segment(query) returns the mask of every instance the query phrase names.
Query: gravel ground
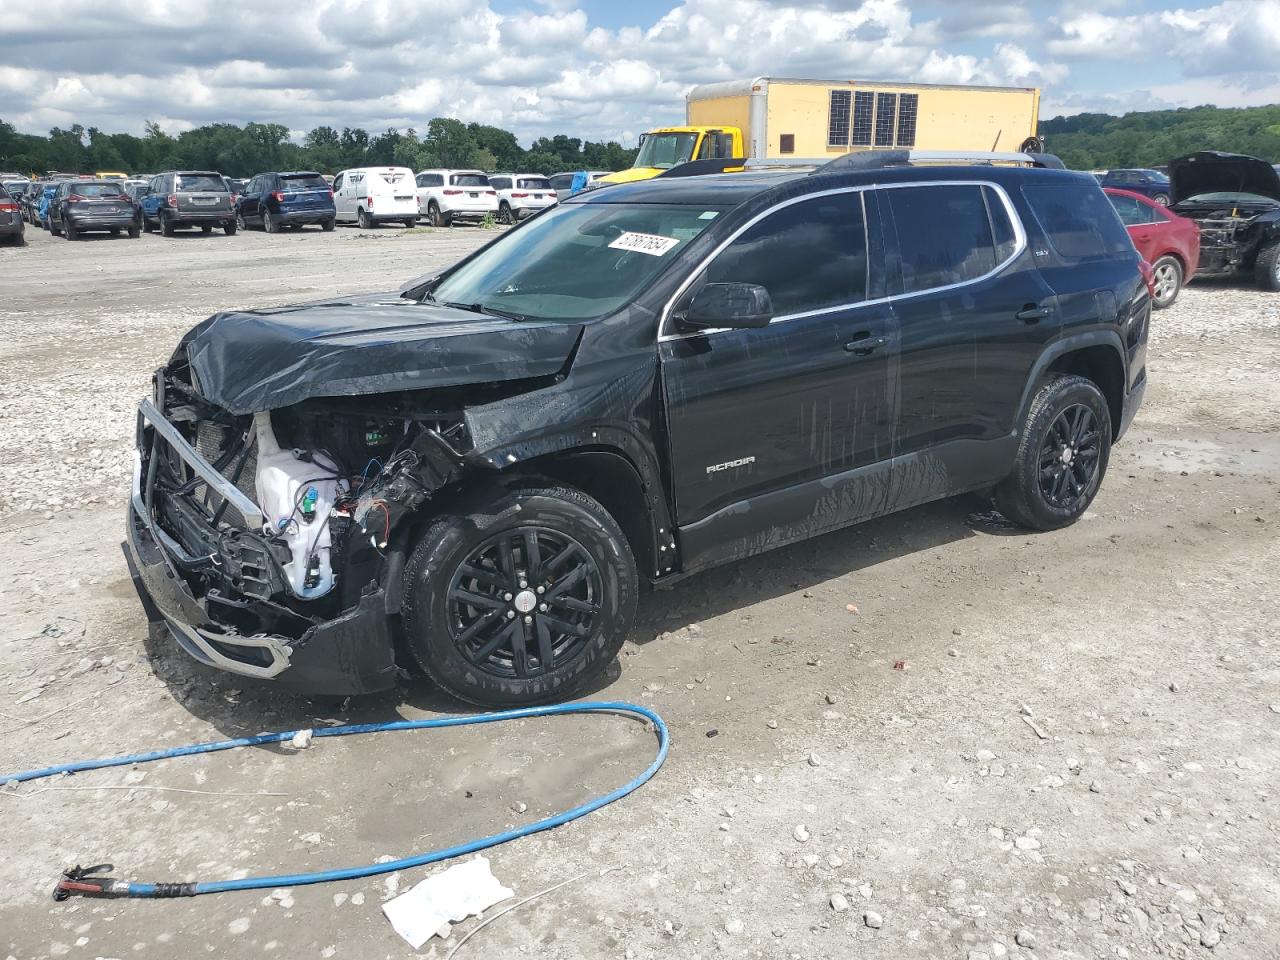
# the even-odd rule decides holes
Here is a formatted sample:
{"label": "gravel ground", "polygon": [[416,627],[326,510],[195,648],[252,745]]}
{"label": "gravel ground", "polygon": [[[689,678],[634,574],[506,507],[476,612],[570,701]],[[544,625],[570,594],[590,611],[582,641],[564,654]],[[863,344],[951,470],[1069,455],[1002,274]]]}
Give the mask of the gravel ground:
{"label": "gravel ground", "polygon": [[[587,874],[482,929],[457,957],[1054,958],[1280,956],[1280,845],[1277,840],[1280,751],[1280,299],[1237,284],[1196,284],[1154,322],[1149,396],[1089,515],[1069,531],[1031,536],[1009,528],[974,497],[932,505],[711,572],[644,599],[637,629],[599,694],[653,705],[670,723],[674,746],[665,768],[642,792],[571,826],[490,851],[495,873],[521,897]],[[459,711],[421,682],[351,703],[306,700],[199,668],[146,626],[118,551],[135,402],[184,329],[216,310],[384,288],[446,263],[491,235],[471,228],[415,231],[64,242],[33,230],[29,247],[0,254],[0,768],[9,770],[268,730]],[[173,901],[49,901],[56,872],[70,863],[116,862],[116,875],[143,880],[211,879],[360,863],[441,846],[545,815],[632,777],[651,757],[652,738],[623,719],[562,718],[480,729],[317,742],[307,752],[262,748],[0,790],[0,957],[412,957],[381,914],[379,903],[432,871],[286,890]],[[473,920],[418,955],[448,957]]]}

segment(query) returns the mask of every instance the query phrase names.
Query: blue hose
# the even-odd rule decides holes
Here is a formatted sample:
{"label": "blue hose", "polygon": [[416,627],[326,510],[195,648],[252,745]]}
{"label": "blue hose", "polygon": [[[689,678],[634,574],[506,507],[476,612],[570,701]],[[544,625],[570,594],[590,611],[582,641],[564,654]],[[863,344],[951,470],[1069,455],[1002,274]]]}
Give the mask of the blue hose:
{"label": "blue hose", "polygon": [[[331,870],[196,883],[140,883],[98,878],[68,872],[57,889],[71,893],[94,893],[120,897],[148,898],[197,895],[312,884],[367,877],[430,864],[493,847],[529,835],[552,829],[584,816],[630,794],[653,777],[666,759],[670,742],[666,725],[657,713],[645,707],[624,702],[586,702],[526,708],[474,715],[337,726],[312,730],[316,738],[470,725],[544,716],[581,713],[618,713],[635,715],[653,723],[660,743],[656,757],[640,775],[621,787],[568,810],[520,827],[450,847],[387,862]],[[175,747],[146,753],[70,763],[1,776],[0,782],[36,780],[57,775],[288,741],[299,731],[287,731],[229,740]],[[68,878],[85,883],[67,883]]]}

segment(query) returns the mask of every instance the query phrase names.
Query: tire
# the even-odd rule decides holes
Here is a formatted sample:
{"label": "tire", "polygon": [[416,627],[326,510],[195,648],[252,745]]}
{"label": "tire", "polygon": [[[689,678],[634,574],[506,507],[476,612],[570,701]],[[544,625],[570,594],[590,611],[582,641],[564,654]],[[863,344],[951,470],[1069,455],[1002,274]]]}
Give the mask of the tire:
{"label": "tire", "polygon": [[111,237],[118,237],[120,234],[120,228],[110,228],[109,233]]}
{"label": "tire", "polygon": [[360,229],[373,229],[376,225],[372,218],[363,207],[359,207],[357,213],[357,224]]}
{"label": "tire", "polygon": [[1153,308],[1164,309],[1170,306],[1177,300],[1183,285],[1184,272],[1181,262],[1175,257],[1168,255],[1158,258],[1152,266],[1154,277],[1155,294],[1153,298]]}
{"label": "tire", "polygon": [[158,216],[159,228],[163,236],[168,237],[173,237],[175,233],[175,226],[173,222],[170,218],[164,216],[162,211]]}
{"label": "tire", "polygon": [[141,219],[142,220],[141,227],[143,232],[147,233],[151,233],[156,229],[150,220],[144,213]]}
{"label": "tire", "polygon": [[417,217],[406,218],[403,222],[405,227],[408,229],[414,229],[417,225]]}
{"label": "tire", "polygon": [[60,229],[55,226],[51,218],[46,218],[45,225],[46,230],[53,236],[61,236],[62,234]]}
{"label": "tire", "polygon": [[209,224],[202,224],[201,227],[201,232],[206,235],[212,234],[213,229],[213,225]]}
{"label": "tire", "polygon": [[[570,698],[602,673],[618,654],[634,617],[639,586],[635,561],[622,530],[598,502],[578,490],[560,486],[500,490],[464,511],[437,516],[426,528],[405,566],[402,617],[407,645],[418,665],[437,685],[460,699],[485,706],[514,707]],[[529,574],[526,543],[532,534],[544,569],[520,583],[519,576]],[[538,652],[550,644],[550,669],[544,669]],[[559,599],[546,601],[558,587]],[[486,654],[485,644],[497,644]]]}
{"label": "tire", "polygon": [[137,224],[133,224],[128,229],[128,237],[131,239],[138,239],[141,231]]}
{"label": "tire", "polygon": [[280,223],[272,214],[270,210],[262,210],[262,219],[264,231],[270,234],[276,234],[280,232]]}
{"label": "tire", "polygon": [[242,214],[238,210],[235,217],[235,225],[238,230],[246,230],[247,228]]}
{"label": "tire", "polygon": [[1057,529],[1073,524],[1090,506],[1099,489],[1108,464],[1112,433],[1108,403],[1095,383],[1081,376],[1056,374],[1051,376],[1038,390],[1030,406],[1021,434],[1013,470],[995,489],[995,504],[1004,516],[1020,526],[1041,531]]}
{"label": "tire", "polygon": [[336,218],[330,218],[330,219],[323,221],[321,225],[324,232],[331,232],[335,230],[336,226]]}
{"label": "tire", "polygon": [[77,241],[80,237],[79,232],[70,220],[67,219],[63,221],[62,232],[65,237],[68,241]]}
{"label": "tire", "polygon": [[497,218],[499,223],[507,225],[515,223],[515,217],[509,204],[504,201],[500,205]]}
{"label": "tire", "polygon": [[1258,285],[1261,289],[1274,292],[1280,292],[1280,241],[1274,241],[1259,250],[1255,264],[1255,277]]}
{"label": "tire", "polygon": [[434,227],[443,227],[447,225],[444,215],[441,212],[438,204],[435,200],[431,200],[428,205],[427,218],[430,225]]}
{"label": "tire", "polygon": [[1166,207],[1170,205],[1170,195],[1163,193],[1157,193],[1151,197],[1153,202],[1161,206]]}
{"label": "tire", "polygon": [[223,225],[224,234],[228,236],[233,236],[238,232],[239,228],[238,222],[232,221]]}

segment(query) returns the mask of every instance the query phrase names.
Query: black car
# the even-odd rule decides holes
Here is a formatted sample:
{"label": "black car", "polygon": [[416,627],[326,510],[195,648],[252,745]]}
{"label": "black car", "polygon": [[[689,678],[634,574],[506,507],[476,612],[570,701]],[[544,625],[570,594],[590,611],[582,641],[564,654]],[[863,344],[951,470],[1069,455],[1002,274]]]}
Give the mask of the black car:
{"label": "black car", "polygon": [[172,236],[178,228],[199,227],[206,235],[220,226],[227,235],[235,234],[237,228],[230,189],[226,181],[219,173],[208,171],[171,171],[153,177],[140,199],[142,229],[149,232],[157,228],[164,236]]}
{"label": "black car", "polygon": [[1239,272],[1252,273],[1258,286],[1267,291],[1280,291],[1280,172],[1268,162],[1249,156],[1202,150],[1170,162],[1174,212],[1198,222],[1201,232],[1199,276],[1229,276]]}
{"label": "black car", "polygon": [[1064,171],[1054,157],[997,156],[1034,167],[962,164],[913,166],[907,153],[881,152],[839,159],[819,169],[661,177],[580,194],[530,218],[447,270],[394,293],[345,297],[303,306],[217,314],[192,329],[154,379],[153,396],[140,405],[127,551],[144,600],[192,657],[220,668],[327,694],[380,690],[395,683],[398,649],[447,691],[479,704],[510,705],[565,698],[599,675],[623,645],[643,581],[658,584],[891,512],[969,491],[992,491],[1001,512],[1023,527],[1045,531],[1075,522],[1089,506],[1145,390],[1150,300],[1137,251],[1093,177]]}
{"label": "black car", "polygon": [[73,241],[88,232],[105,232],[117,237],[123,230],[131,238],[138,238],[137,208],[120,181],[113,180],[76,180],[62,182],[47,208],[51,234],[62,235]]}
{"label": "black car", "polygon": [[6,189],[4,185],[0,183],[0,242],[5,242],[13,245],[22,246],[25,242],[25,224],[19,203]]}
{"label": "black car", "polygon": [[267,233],[278,233],[283,226],[296,230],[310,224],[316,224],[326,231],[333,231],[336,223],[336,212],[332,189],[319,173],[313,172],[260,173],[249,181],[236,202],[237,219],[241,228],[260,224]]}

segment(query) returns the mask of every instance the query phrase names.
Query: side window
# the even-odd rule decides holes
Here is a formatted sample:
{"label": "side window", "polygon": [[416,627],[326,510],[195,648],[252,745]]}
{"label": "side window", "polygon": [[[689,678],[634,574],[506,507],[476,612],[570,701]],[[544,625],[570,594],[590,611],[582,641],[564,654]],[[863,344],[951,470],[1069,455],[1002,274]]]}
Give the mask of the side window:
{"label": "side window", "polygon": [[991,272],[997,264],[993,226],[982,185],[960,185],[914,186],[885,190],[883,194],[891,210],[897,233],[904,293],[912,293],[969,281]]}
{"label": "side window", "polygon": [[1107,196],[1120,218],[1126,226],[1147,224],[1153,222],[1152,209],[1130,197],[1118,196]]}
{"label": "side window", "polygon": [[503,191],[511,189],[511,181],[509,178],[501,177],[490,177],[490,185],[496,190],[503,190]]}
{"label": "side window", "polygon": [[706,282],[742,282],[763,285],[769,292],[777,318],[866,300],[868,262],[862,192],[848,192],[796,202],[764,218],[735,239],[706,269]]}
{"label": "side window", "polygon": [[1105,195],[1095,185],[1071,183],[1031,184],[1023,187],[1023,193],[1057,254],[1067,262],[1080,262],[1134,254],[1134,248],[1119,217]]}
{"label": "side window", "polygon": [[342,189],[345,175],[345,173],[339,173],[335,178],[332,188],[335,193]]}
{"label": "side window", "polygon": [[572,182],[572,174],[558,174],[550,178],[553,188],[557,190],[569,189]]}
{"label": "side window", "polygon": [[997,266],[1003,264],[1013,256],[1017,246],[1017,231],[1010,217],[1010,213],[1001,195],[991,187],[983,186],[983,193],[992,227]]}

